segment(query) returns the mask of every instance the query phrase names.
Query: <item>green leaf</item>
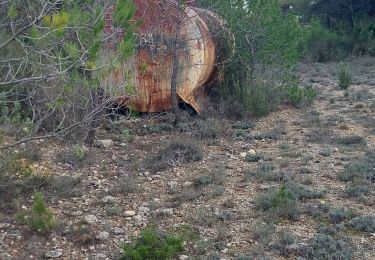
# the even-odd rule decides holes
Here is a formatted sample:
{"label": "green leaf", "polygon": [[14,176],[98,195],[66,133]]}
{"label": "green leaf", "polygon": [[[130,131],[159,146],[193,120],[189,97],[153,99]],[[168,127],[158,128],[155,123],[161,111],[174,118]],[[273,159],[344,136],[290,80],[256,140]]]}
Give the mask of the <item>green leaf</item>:
{"label": "green leaf", "polygon": [[11,5],[8,10],[7,14],[8,16],[11,20],[15,20],[17,18],[18,14],[17,10],[15,5]]}

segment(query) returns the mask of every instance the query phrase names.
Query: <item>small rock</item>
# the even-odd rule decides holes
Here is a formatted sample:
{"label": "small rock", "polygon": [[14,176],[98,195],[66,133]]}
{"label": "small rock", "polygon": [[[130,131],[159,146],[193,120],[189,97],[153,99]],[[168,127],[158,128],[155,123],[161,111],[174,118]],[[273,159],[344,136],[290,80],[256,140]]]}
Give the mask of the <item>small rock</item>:
{"label": "small rock", "polygon": [[107,240],[109,237],[109,233],[105,231],[103,231],[99,233],[96,237],[98,240]]}
{"label": "small rock", "polygon": [[185,260],[189,258],[189,256],[185,255],[180,255],[179,258],[179,260]]}
{"label": "small rock", "polygon": [[51,250],[47,252],[46,252],[44,256],[47,258],[57,258],[61,257],[63,253],[62,252],[61,250]]}
{"label": "small rock", "polygon": [[189,187],[193,186],[193,182],[185,182],[183,185],[183,187]]}
{"label": "small rock", "polygon": [[93,224],[97,222],[98,220],[96,216],[92,215],[86,215],[84,218],[84,222],[88,224]]}
{"label": "small rock", "polygon": [[225,254],[228,252],[228,248],[224,248],[224,249],[220,251]]}
{"label": "small rock", "polygon": [[168,187],[168,192],[174,194],[172,193],[176,193],[178,190],[178,183],[175,181],[170,181],[170,183],[169,181],[167,185]]}
{"label": "small rock", "polygon": [[96,258],[99,259],[106,259],[107,258],[106,254],[102,253],[98,253],[97,255],[96,253]]}
{"label": "small rock", "polygon": [[252,155],[256,154],[256,151],[253,149],[251,149],[247,152]]}
{"label": "small rock", "polygon": [[242,152],[241,154],[240,152],[240,157],[243,158],[244,158],[248,155],[247,154],[246,152]]}
{"label": "small rock", "polygon": [[136,212],[134,211],[125,211],[124,214],[125,217],[132,217],[136,215]]}
{"label": "small rock", "polygon": [[173,209],[171,208],[160,208],[162,209],[157,209],[155,212],[158,214],[162,215],[171,216],[173,215]]}
{"label": "small rock", "polygon": [[138,211],[141,213],[148,214],[150,212],[150,208],[144,206],[140,206],[139,208],[138,206]]}
{"label": "small rock", "polygon": [[107,196],[103,198],[102,201],[104,203],[114,203],[116,199],[116,198],[111,196]]}
{"label": "small rock", "polygon": [[96,143],[97,146],[103,148],[109,148],[113,146],[114,145],[114,141],[109,139],[104,139],[106,140],[97,140]]}
{"label": "small rock", "polygon": [[125,233],[124,229],[116,227],[112,229],[112,232],[117,235],[124,234]]}

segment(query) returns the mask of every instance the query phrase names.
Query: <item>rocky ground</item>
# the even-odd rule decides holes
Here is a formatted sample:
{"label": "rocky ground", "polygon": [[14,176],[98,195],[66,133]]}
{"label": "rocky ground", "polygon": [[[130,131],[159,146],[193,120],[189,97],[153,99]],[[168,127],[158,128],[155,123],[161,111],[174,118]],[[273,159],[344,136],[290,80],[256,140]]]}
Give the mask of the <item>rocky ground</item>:
{"label": "rocky ground", "polygon": [[[99,133],[97,147],[90,148],[43,140],[27,145],[38,155],[29,160],[32,176],[44,176],[36,187],[43,192],[47,205],[51,208],[57,223],[52,232],[44,234],[33,232],[17,220],[16,213],[32,206],[32,192],[24,193],[15,198],[3,198],[0,216],[0,259],[36,259],[49,258],[72,259],[116,259],[121,252],[121,244],[128,243],[146,226],[155,225],[161,230],[178,233],[182,228],[197,235],[186,243],[186,250],[178,258],[183,259],[278,259],[314,258],[310,251],[328,250],[331,257],[343,247],[350,247],[353,252],[335,259],[375,259],[375,223],[370,222],[375,216],[375,154],[371,153],[375,147],[375,58],[362,58],[348,61],[348,67],[353,75],[353,84],[346,90],[341,90],[337,83],[338,63],[300,64],[301,81],[306,85],[312,85],[318,92],[318,97],[311,107],[297,108],[286,105],[278,111],[258,120],[236,121],[184,117],[177,122],[172,115],[156,115],[117,121]],[[299,195],[292,217],[262,209],[258,197],[284,185],[295,185],[297,192],[307,188],[311,195]],[[366,183],[355,183],[356,179],[344,180],[339,176],[348,173],[348,166],[356,163],[358,170],[371,174]],[[354,218],[370,216],[365,228],[355,227]],[[318,233],[333,239],[321,241],[322,245],[312,242]],[[323,246],[332,242],[334,246],[328,249]]]}

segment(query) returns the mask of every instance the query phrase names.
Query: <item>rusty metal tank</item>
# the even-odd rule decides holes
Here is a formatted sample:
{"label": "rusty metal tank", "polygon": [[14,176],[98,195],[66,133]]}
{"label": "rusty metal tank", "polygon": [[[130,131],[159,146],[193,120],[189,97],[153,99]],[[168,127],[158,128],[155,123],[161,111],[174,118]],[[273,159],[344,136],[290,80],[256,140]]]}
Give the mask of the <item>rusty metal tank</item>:
{"label": "rusty metal tank", "polygon": [[[177,2],[173,0],[134,0],[136,11],[134,19],[142,22],[135,32],[136,38],[136,52],[132,57],[116,67],[103,81],[103,86],[119,98],[121,105],[127,106],[139,112],[159,112],[168,110],[172,108],[171,85],[176,34],[177,23],[181,21],[180,32],[178,36],[177,51],[178,57],[177,94],[180,100],[190,105],[196,111],[200,114],[205,101],[206,89],[210,82],[217,77],[218,50],[220,43],[215,36],[217,31],[224,26],[222,20],[211,12],[191,5],[185,6],[179,14]],[[113,27],[111,14],[113,7],[106,14],[105,30],[107,34],[114,32],[119,29]],[[110,43],[107,43],[106,59],[115,59]]]}

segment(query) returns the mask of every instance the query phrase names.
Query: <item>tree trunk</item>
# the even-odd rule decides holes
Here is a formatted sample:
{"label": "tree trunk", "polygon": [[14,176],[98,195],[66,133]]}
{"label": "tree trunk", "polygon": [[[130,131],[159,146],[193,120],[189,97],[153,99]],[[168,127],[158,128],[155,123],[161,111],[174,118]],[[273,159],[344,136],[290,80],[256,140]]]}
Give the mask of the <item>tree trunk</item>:
{"label": "tree trunk", "polygon": [[[85,143],[91,146],[92,145],[94,144],[97,128],[99,127],[100,123],[100,117],[101,119],[103,109],[99,109],[92,117],[92,118],[89,124],[89,128],[85,139]],[[100,88],[99,90],[91,90],[92,106],[92,110],[94,110],[99,107],[103,105],[104,95],[104,90]]]}

